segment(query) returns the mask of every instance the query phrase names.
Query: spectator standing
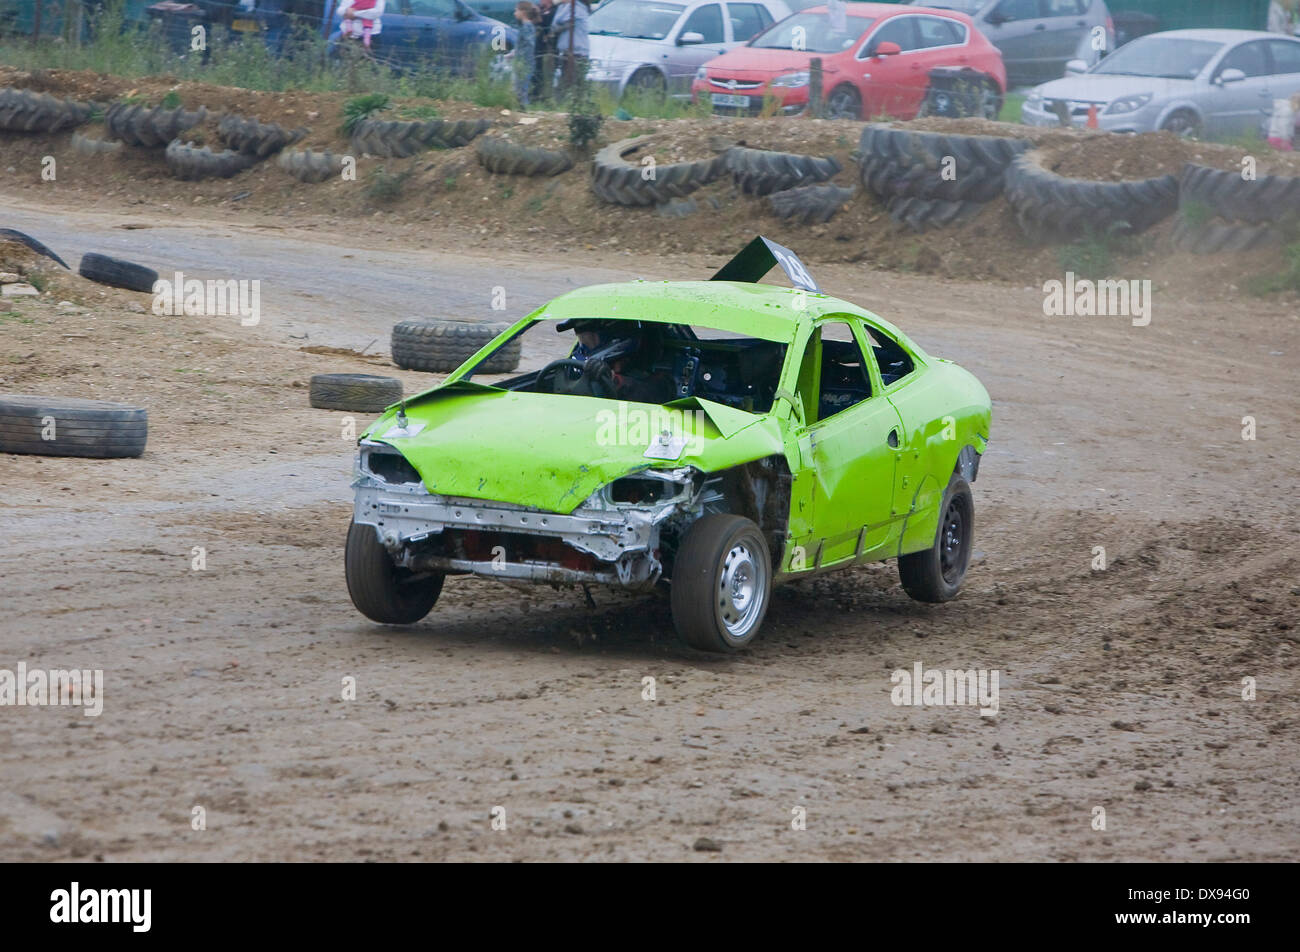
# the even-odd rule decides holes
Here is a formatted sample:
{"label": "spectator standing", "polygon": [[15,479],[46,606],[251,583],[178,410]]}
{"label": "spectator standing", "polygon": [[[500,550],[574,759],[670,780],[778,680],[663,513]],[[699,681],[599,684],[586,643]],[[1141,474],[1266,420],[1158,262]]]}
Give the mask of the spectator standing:
{"label": "spectator standing", "polygon": [[581,0],[559,0],[551,28],[557,45],[557,54],[562,64],[562,84],[566,90],[572,90],[586,75],[589,52],[589,38],[588,29],[589,9]]}
{"label": "spectator standing", "polygon": [[555,0],[540,0],[536,47],[536,67],[533,77],[533,96],[537,98],[550,99],[554,83],[556,44],[551,29],[556,10]]}
{"label": "spectator standing", "polygon": [[1268,18],[1268,32],[1279,33],[1294,35],[1296,28],[1296,0],[1271,0]]}
{"label": "spectator standing", "polygon": [[520,0],[515,7],[514,15],[519,24],[513,62],[515,77],[515,91],[521,107],[526,109],[529,104],[534,74],[536,70],[536,44],[540,14],[538,8],[529,0]]}
{"label": "spectator standing", "polygon": [[381,32],[385,0],[340,0],[338,11],[340,18],[340,35],[342,39],[360,40],[366,49],[373,53],[377,45],[376,41]]}

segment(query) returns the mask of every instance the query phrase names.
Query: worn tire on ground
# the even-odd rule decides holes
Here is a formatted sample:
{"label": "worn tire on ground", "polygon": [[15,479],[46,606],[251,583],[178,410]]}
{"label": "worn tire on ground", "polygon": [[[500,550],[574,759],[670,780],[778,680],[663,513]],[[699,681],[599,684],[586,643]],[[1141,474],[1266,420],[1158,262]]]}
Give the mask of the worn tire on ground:
{"label": "worn tire on ground", "polygon": [[279,167],[298,180],[309,183],[318,183],[341,174],[343,166],[343,156],[334,154],[330,151],[314,152],[310,149],[299,151],[285,149],[278,155],[277,162]]}
{"label": "worn tire on ground", "polygon": [[738,146],[730,149],[725,153],[725,164],[735,183],[745,194],[762,196],[827,181],[842,169],[835,158],[756,149]]}
{"label": "worn tire on ground", "polygon": [[22,232],[7,228],[0,228],[0,241],[13,241],[23,245],[36,253],[49,258],[65,268],[70,270],[66,262],[56,253],[43,243]]}
{"label": "worn tire on ground", "polygon": [[82,125],[90,120],[96,107],[89,103],[61,100],[47,94],[18,89],[0,89],[0,129],[15,132],[37,132],[52,133]]}
{"label": "worn tire on ground", "polygon": [[0,452],[34,455],[94,458],[115,458],[138,457],[144,452],[147,438],[147,412],[144,408],[102,401],[23,394],[0,394]]}
{"label": "worn tire on ground", "polygon": [[912,131],[881,124],[868,124],[863,131],[858,145],[860,175],[863,186],[882,198],[909,197],[955,201],[989,201],[1002,193],[1004,174],[1013,159],[1031,146],[1027,140],[979,135],[967,135]]}
{"label": "worn tire on ground", "polygon": [[134,291],[152,293],[159,276],[155,270],[127,261],[96,253],[86,253],[81,259],[78,272],[81,276],[98,283]]}
{"label": "worn tire on ground", "polygon": [[331,373],[313,375],[309,382],[309,403],[314,408],[376,413],[401,400],[403,393],[402,383],[395,378],[368,374]]}
{"label": "worn tire on ground", "polygon": [[73,133],[71,140],[72,148],[79,154],[87,156],[96,156],[116,153],[122,149],[122,142],[98,139],[82,135],[81,133]]}
{"label": "worn tire on ground", "polygon": [[1109,233],[1117,230],[1140,233],[1176,211],[1179,199],[1178,180],[1172,175],[1122,182],[1093,181],[1063,177],[1043,167],[1043,153],[1035,151],[1016,157],[1006,172],[1006,197],[1016,214],[1022,230],[1031,238],[1048,237],[1078,238],[1090,234]]}
{"label": "worn tire on ground", "polygon": [[179,107],[169,110],[159,106],[152,109],[140,104],[132,105],[117,103],[109,107],[105,114],[104,121],[110,137],[124,142],[129,145],[146,148],[162,148],[178,138],[181,133],[201,123],[207,116],[206,108],[200,107],[197,111],[191,112]]}
{"label": "worn tire on ground", "polygon": [[[510,324],[440,320],[429,321],[411,320],[394,325],[391,337],[391,352],[394,363],[400,368],[432,372],[448,372],[456,369],[507,328]],[[520,359],[520,343],[516,338],[495,354],[478,369],[484,373],[502,373],[516,370]]]}
{"label": "worn tire on ground", "polygon": [[1183,168],[1179,184],[1180,206],[1194,201],[1209,207],[1217,216],[1226,220],[1254,225],[1300,220],[1300,177],[1267,175],[1251,180],[1244,180],[1241,173],[1204,167],[1189,163]]}
{"label": "worn tire on ground", "polygon": [[804,224],[826,223],[854,195],[854,189],[830,185],[810,185],[771,193],[767,196],[770,207],[779,218]]}
{"label": "worn tire on ground", "polygon": [[657,166],[652,178],[644,177],[644,167],[626,162],[625,155],[648,145],[653,136],[647,135],[618,141],[600,150],[593,159],[591,189],[602,201],[623,206],[647,206],[662,203],[674,198],[683,198],[723,174],[726,168],[726,153],[708,159]]}
{"label": "worn tire on ground", "polygon": [[230,178],[249,168],[258,161],[256,157],[243,153],[227,150],[216,152],[207,147],[198,147],[192,143],[181,143],[179,139],[171,142],[166,148],[165,159],[174,177],[186,181],[198,181],[217,178]]}
{"label": "worn tire on ground", "polygon": [[366,153],[376,156],[402,158],[411,156],[430,148],[457,148],[467,144],[490,127],[491,121],[486,119],[409,121],[364,119],[357,124],[352,134],[352,147],[357,154]]}
{"label": "worn tire on ground", "polygon": [[950,226],[972,217],[985,207],[988,203],[969,201],[950,201],[909,197],[895,197],[888,200],[886,209],[892,220],[919,232]]}
{"label": "worn tire on ground", "polygon": [[520,145],[499,137],[483,136],[477,142],[476,153],[479,164],[491,173],[532,176],[554,176],[571,168],[574,164],[571,156],[564,152]]}
{"label": "worn tire on ground", "polygon": [[1195,224],[1181,213],[1175,220],[1174,227],[1170,235],[1170,243],[1175,249],[1198,254],[1213,254],[1245,251],[1264,246],[1282,244],[1284,240],[1282,230],[1267,224],[1255,225],[1236,223],[1227,223],[1215,220]]}

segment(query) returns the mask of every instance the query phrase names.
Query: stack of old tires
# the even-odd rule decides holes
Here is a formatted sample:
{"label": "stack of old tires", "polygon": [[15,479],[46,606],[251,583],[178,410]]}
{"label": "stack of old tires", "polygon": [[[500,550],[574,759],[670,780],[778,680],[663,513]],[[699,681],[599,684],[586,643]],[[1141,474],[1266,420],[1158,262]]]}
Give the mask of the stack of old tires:
{"label": "stack of old tires", "polygon": [[1171,175],[1119,182],[1082,180],[1059,175],[1049,168],[1049,159],[1045,151],[1035,150],[1014,157],[1005,174],[1006,197],[1026,235],[1034,239],[1076,240],[1094,234],[1142,232],[1172,214],[1180,202],[1178,178]]}
{"label": "stack of old tires", "polygon": [[1179,186],[1179,210],[1171,237],[1174,248],[1200,254],[1239,251],[1291,241],[1300,236],[1300,178],[1272,175],[1248,177],[1237,171],[1226,171],[1188,164],[1181,174]]}
{"label": "stack of old tires", "polygon": [[0,130],[15,132],[34,132],[53,133],[77,127],[89,121],[93,115],[95,107],[89,103],[57,99],[47,94],[25,90],[8,88],[0,91]]}
{"label": "stack of old tires", "polygon": [[867,124],[859,142],[859,172],[863,186],[883,202],[892,219],[918,231],[950,225],[970,217],[1003,192],[1004,178],[1010,164],[1031,145],[1025,140],[984,135],[968,135],[914,131],[883,124]]}
{"label": "stack of old tires", "polygon": [[487,130],[492,123],[487,119],[410,121],[363,119],[355,127],[352,136],[352,145],[354,153],[393,158],[409,157],[431,148],[456,148],[466,145]]}

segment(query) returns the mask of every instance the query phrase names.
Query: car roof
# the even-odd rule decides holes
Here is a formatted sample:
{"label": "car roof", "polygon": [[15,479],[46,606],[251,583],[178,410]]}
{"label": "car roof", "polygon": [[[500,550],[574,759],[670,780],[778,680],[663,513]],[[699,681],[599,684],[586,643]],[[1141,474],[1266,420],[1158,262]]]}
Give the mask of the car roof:
{"label": "car roof", "polygon": [[[902,12],[915,13],[915,9],[900,10],[899,5],[892,3],[847,2],[844,7],[848,16],[878,18]],[[828,13],[828,6],[823,3],[805,8],[799,13]]]}
{"label": "car roof", "polygon": [[1283,39],[1289,38],[1284,34],[1261,31],[1221,28],[1223,29],[1203,29],[1185,29],[1160,32],[1146,35],[1152,37],[1172,38],[1210,41],[1226,43],[1242,41],[1252,39],[1264,39],[1268,38]]}
{"label": "car roof", "polygon": [[641,320],[663,323],[685,323],[786,343],[793,341],[800,324],[828,314],[850,314],[868,319],[892,335],[900,336],[896,328],[854,304],[823,294],[770,285],[725,281],[702,281],[658,282],[638,281],[593,285],[577,289],[554,299],[533,316],[539,319],[587,318]]}

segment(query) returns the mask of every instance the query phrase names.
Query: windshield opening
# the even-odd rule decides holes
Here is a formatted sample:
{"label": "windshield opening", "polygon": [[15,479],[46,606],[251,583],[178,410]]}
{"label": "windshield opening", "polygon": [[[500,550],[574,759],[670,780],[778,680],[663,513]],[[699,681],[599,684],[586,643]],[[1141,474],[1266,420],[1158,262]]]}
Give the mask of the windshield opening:
{"label": "windshield opening", "polygon": [[[563,394],[656,404],[695,396],[754,413],[768,413],[776,396],[787,344],[701,326],[633,320],[591,318],[560,321],[546,318],[499,342],[492,354],[518,341],[522,373],[490,385],[519,392]],[[461,379],[470,380],[491,354]]]}

